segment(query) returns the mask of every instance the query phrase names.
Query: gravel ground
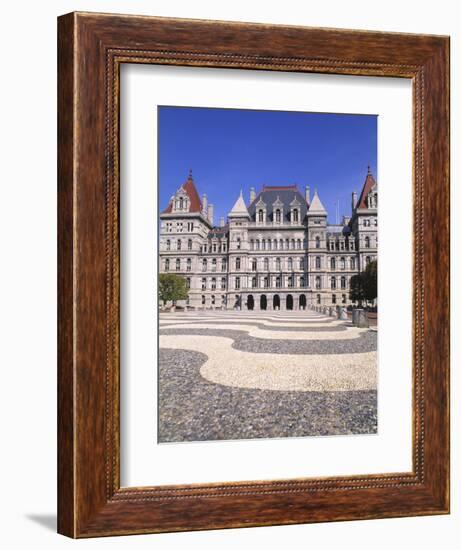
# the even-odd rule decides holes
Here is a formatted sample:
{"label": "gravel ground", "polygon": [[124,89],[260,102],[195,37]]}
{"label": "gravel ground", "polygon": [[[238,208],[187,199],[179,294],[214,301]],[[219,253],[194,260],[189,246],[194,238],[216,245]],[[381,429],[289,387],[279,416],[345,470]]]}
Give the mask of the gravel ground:
{"label": "gravel ground", "polygon": [[250,337],[246,332],[237,330],[201,329],[195,329],[191,327],[190,329],[172,329],[164,328],[160,330],[160,335],[197,335],[222,336],[234,339],[232,347],[239,350],[257,353],[296,354],[344,354],[369,352],[377,350],[377,332],[371,331],[364,332],[357,338],[352,338],[349,340],[279,340]]}
{"label": "gravel ground", "polygon": [[[200,367],[208,359],[205,354],[192,351],[161,349],[159,357],[159,442],[174,442],[308,436],[357,434],[373,434],[377,432],[377,391],[314,392],[259,390],[235,388],[208,382],[199,373]],[[251,351],[257,351],[257,346],[261,346],[261,351],[268,352],[275,342],[274,353],[322,353],[311,348],[307,351],[293,351],[306,343],[312,346],[315,342],[291,342],[289,351],[275,351],[288,342],[249,339],[246,334],[232,331],[232,337],[237,339],[234,345],[250,345],[246,340],[251,340]],[[196,331],[201,334],[209,333],[217,337],[221,331]],[[337,345],[334,341],[322,341],[322,347]],[[179,331],[162,330],[161,334],[178,333]],[[368,341],[373,333],[366,333],[364,340]],[[331,348],[324,353],[338,353]],[[192,329],[183,333],[194,334]]]}

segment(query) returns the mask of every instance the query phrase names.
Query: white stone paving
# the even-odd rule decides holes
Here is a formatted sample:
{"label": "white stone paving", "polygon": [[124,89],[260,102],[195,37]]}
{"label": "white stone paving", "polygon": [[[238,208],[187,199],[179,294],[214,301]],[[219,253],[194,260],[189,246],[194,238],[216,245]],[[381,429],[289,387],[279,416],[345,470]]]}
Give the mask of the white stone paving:
{"label": "white stone paving", "polygon": [[343,391],[376,389],[376,352],[353,354],[323,355],[293,355],[254,353],[245,352],[232,348],[233,340],[229,338],[209,336],[187,335],[176,336],[162,335],[160,339],[160,348],[181,349],[206,353],[208,358],[200,370],[201,375],[210,382],[242,388],[301,391]]}
{"label": "white stone paving", "polygon": [[[317,354],[287,354],[257,353],[233,349],[232,331],[239,330],[247,332],[250,337],[278,340],[323,340],[328,347],[328,341],[355,339],[368,330],[351,327],[349,323],[312,312],[294,312],[292,316],[273,312],[269,315],[259,312],[179,312],[160,315],[160,329],[180,329],[229,330],[229,337],[208,335],[160,335],[160,348],[189,350],[206,354],[208,358],[199,371],[201,376],[211,382],[225,386],[269,390],[300,391],[332,391],[375,390],[377,386],[377,351],[355,353]],[[321,331],[309,330],[321,327],[334,327],[345,326],[345,331]],[[272,328],[270,330],[244,323],[250,320]],[[289,331],[290,327],[306,329]]]}

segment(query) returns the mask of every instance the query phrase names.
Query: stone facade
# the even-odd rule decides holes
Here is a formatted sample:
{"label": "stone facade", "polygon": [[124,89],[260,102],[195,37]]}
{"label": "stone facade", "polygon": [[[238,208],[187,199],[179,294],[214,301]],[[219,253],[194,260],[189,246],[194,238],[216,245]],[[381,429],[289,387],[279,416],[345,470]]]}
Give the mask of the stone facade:
{"label": "stone facade", "polygon": [[227,222],[222,218],[218,227],[213,224],[213,206],[205,195],[200,199],[191,174],[171,198],[167,207],[161,214],[159,268],[161,273],[174,273],[185,277],[190,288],[188,300],[177,304],[195,309],[287,310],[305,309],[308,305],[349,305],[350,278],[365,268],[367,264],[377,258],[378,236],[377,216],[378,196],[377,184],[369,170],[359,197],[353,192],[351,217],[344,216],[341,225],[332,225],[327,222],[327,213],[316,190],[311,200],[308,186],[302,195],[296,185],[280,186],[264,186],[258,194],[251,187],[249,204],[246,205],[241,193],[228,215]]}

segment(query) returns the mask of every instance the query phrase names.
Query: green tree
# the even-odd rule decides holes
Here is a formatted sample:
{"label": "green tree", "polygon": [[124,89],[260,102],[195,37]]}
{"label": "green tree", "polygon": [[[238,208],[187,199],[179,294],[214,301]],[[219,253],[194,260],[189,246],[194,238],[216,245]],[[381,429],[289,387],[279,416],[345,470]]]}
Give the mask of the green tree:
{"label": "green tree", "polygon": [[377,298],[377,282],[378,268],[376,260],[369,263],[364,273],[365,274],[364,281],[364,296],[367,301],[372,302]]}
{"label": "green tree", "polygon": [[160,274],[159,279],[159,297],[163,302],[164,306],[169,300],[175,305],[177,300],[182,300],[187,299],[188,293],[187,284],[185,278],[174,274]]}
{"label": "green tree", "polygon": [[360,307],[362,302],[365,298],[365,274],[366,273],[362,272],[358,274],[351,277],[350,282],[350,288],[349,297],[351,301],[357,302]]}

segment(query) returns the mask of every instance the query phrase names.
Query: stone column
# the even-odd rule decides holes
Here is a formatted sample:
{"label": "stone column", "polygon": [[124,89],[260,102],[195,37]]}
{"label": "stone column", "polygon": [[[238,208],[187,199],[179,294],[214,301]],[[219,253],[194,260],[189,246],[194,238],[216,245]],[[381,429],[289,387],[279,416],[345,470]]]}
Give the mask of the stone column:
{"label": "stone column", "polygon": [[273,295],[266,295],[267,299],[267,310],[272,310],[273,308]]}

